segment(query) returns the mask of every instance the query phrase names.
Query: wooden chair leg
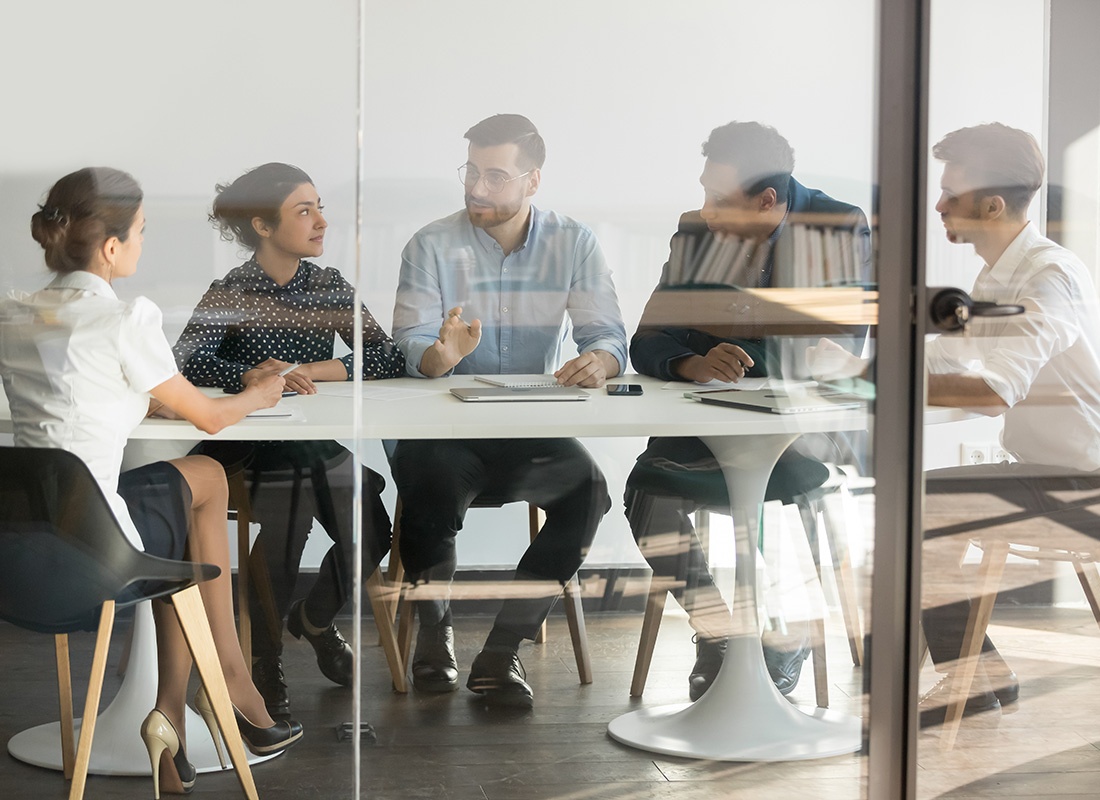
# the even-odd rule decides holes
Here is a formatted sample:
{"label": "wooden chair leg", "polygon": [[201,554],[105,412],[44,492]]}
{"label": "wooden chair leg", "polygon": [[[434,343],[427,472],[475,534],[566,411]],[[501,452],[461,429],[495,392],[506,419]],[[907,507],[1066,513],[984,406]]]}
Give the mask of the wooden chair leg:
{"label": "wooden chair leg", "polygon": [[243,792],[249,800],[258,800],[258,794],[236,722],[219,660],[198,587],[192,586],[173,595],[171,599],[176,614],[209,699]]}
{"label": "wooden chair leg", "polygon": [[115,601],[105,601],[101,611],[94,652],[78,747],[76,753],[69,796],[71,800],[80,800],[84,793],[90,762],[92,744],[106,667],[108,651],[115,613]]}
{"label": "wooden chair leg", "polygon": [[67,634],[55,634],[55,655],[57,671],[59,704],[60,710],[60,727],[63,773],[66,780],[72,780],[75,756],[74,751],[74,725],[69,642]]}
{"label": "wooden chair leg", "polygon": [[397,634],[388,609],[389,604],[387,597],[391,593],[382,575],[382,570],[378,567],[366,580],[366,592],[379,634],[380,643],[383,648],[391,674],[394,691],[402,694],[407,692],[405,661],[401,658]]}
{"label": "wooden chair leg", "polygon": [[593,679],[584,615],[583,614],[581,585],[578,578],[575,574],[571,581],[566,584],[564,590],[564,602],[568,625],[578,671],[580,683],[586,685],[592,683]]}
{"label": "wooden chair leg", "polygon": [[263,621],[269,632],[270,641],[278,642],[281,638],[283,625],[281,617],[276,610],[274,595],[270,572],[263,549],[254,547],[249,555],[249,574],[263,614]]}
{"label": "wooden chair leg", "polygon": [[954,745],[977,668],[982,645],[992,613],[1008,555],[1008,544],[1001,542],[982,544],[983,556],[979,571],[978,596],[971,604],[971,610],[968,618],[959,662],[954,672],[954,679],[951,685],[941,741],[942,749],[950,749]]}
{"label": "wooden chair leg", "polygon": [[662,588],[648,592],[647,600],[630,691],[630,697],[641,697],[648,677],[656,641],[667,597],[667,591]]}
{"label": "wooden chair leg", "polygon": [[403,585],[398,602],[398,651],[401,663],[405,665],[409,664],[411,648],[411,637],[414,617],[416,613],[416,603],[409,600]]}
{"label": "wooden chair leg", "polygon": [[[390,554],[386,574],[386,581],[391,586],[399,586],[403,583],[405,571],[400,557],[401,517],[403,510],[403,504],[399,495],[395,504]],[[388,595],[386,602],[387,613],[392,625],[396,620],[400,592],[393,592]]]}
{"label": "wooden chair leg", "polygon": [[[823,507],[824,528],[833,566],[834,576],[836,581],[843,620],[848,637],[852,659],[855,666],[861,666],[864,661],[864,642],[854,576],[851,563],[847,527],[843,518],[846,511],[845,507],[850,496],[845,488],[841,488],[833,497],[826,498]],[[841,507],[839,514],[830,500],[839,500]]]}
{"label": "wooden chair leg", "polygon": [[[532,543],[535,539],[545,521],[545,511],[532,504],[528,504],[529,528],[529,536]],[[535,639],[535,643],[540,644],[547,642],[547,624],[544,620]]]}
{"label": "wooden chair leg", "polygon": [[823,708],[829,708],[829,682],[827,670],[824,618],[810,621],[812,642],[811,647],[816,699],[816,706]]}
{"label": "wooden chair leg", "polygon": [[1092,612],[1095,619],[1100,626],[1100,573],[1095,562],[1087,562],[1075,559],[1074,566],[1076,573]]}
{"label": "wooden chair leg", "polygon": [[243,470],[227,475],[230,503],[236,510],[238,567],[237,597],[238,613],[238,637],[245,663],[250,675],[252,668],[251,633],[251,622],[249,596],[250,572],[250,525],[251,515],[247,489]]}

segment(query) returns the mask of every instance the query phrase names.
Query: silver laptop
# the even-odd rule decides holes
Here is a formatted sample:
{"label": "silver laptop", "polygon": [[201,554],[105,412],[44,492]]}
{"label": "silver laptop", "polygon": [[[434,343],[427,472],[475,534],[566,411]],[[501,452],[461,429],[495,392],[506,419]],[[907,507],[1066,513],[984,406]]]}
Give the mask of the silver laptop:
{"label": "silver laptop", "polygon": [[583,401],[589,399],[590,394],[584,390],[577,387],[487,387],[451,388],[450,393],[464,402],[510,402]]}
{"label": "silver laptop", "polygon": [[866,404],[866,400],[856,395],[837,391],[813,389],[791,392],[763,389],[750,391],[744,390],[729,390],[686,392],[685,397],[704,403],[729,406],[768,413],[781,414],[797,414],[827,411],[862,409]]}

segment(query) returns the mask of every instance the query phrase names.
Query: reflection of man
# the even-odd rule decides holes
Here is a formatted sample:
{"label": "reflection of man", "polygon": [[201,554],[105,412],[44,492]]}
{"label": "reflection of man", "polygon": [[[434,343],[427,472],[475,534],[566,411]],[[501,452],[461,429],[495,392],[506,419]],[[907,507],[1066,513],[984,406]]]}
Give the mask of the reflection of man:
{"label": "reflection of man", "polygon": [[[657,307],[679,292],[663,290],[678,284],[783,287],[826,283],[824,267],[815,277],[808,267],[808,236],[816,236],[838,255],[834,282],[863,282],[869,278],[869,230],[861,210],[803,186],[792,177],[795,156],[788,142],[773,128],[754,122],[734,122],[714,130],[702,148],[706,160],[700,180],[704,190],[703,208],[682,215],[660,283],[632,340],[630,351],[633,366],[641,373],[668,380],[736,382],[743,378],[782,374],[784,340],[780,338],[733,339],[694,328],[689,317],[681,327],[659,327],[648,321]],[[701,506],[729,506],[725,484],[709,449],[697,438],[652,438],[627,481],[627,518],[657,580],[675,581],[674,595],[688,612],[697,645],[697,659],[688,683],[692,701],[704,693],[718,673],[730,628],[730,614],[709,572],[707,560],[688,515]],[[790,625],[786,635],[770,630],[764,637],[766,662],[779,690],[786,694],[796,686],[809,646],[808,625]],[[782,455],[772,474],[765,499],[789,502],[822,484],[829,475],[825,465],[792,449]]]}
{"label": "reflection of man", "polygon": [[[533,124],[521,115],[490,116],[467,131],[468,159],[458,172],[465,187],[465,209],[424,227],[405,247],[394,316],[395,338],[407,355],[408,372],[416,376],[553,372],[560,384],[597,387],[621,371],[626,361],[626,339],[610,272],[591,230],[567,217],[535,208],[530,201],[539,186],[546,147]],[[572,439],[399,441],[390,463],[402,499],[401,556],[412,577],[447,582],[456,570],[455,538],[470,504],[480,495],[499,501],[527,500],[546,511],[546,523],[517,566],[516,580],[564,583],[575,574],[610,503],[602,473],[586,450]],[[533,639],[556,597],[550,592],[543,597],[506,600],[481,651],[472,664],[467,686],[493,703],[530,707],[533,699],[516,652],[522,639]],[[414,686],[425,691],[450,691],[458,687],[450,609],[446,602],[419,601],[420,626],[412,667]],[[568,320],[580,355],[556,369]]]}
{"label": "reflection of man", "polygon": [[[945,163],[937,207],[950,242],[971,244],[985,263],[972,289],[973,300],[1024,306],[1024,315],[976,319],[968,336],[941,336],[926,347],[929,403],[962,407],[1004,417],[1002,445],[1018,462],[933,471],[927,477],[925,575],[926,594],[958,583],[958,564],[970,534],[991,535],[976,518],[1021,513],[1024,519],[1042,515],[1069,529],[1078,530],[1069,504],[1077,491],[1100,487],[1100,331],[1095,289],[1086,268],[1076,256],[1045,237],[1027,219],[1028,206],[1043,181],[1044,161],[1035,139],[1025,132],[996,123],[957,130],[938,143],[932,152]],[[925,633],[936,669],[947,672],[960,655],[970,602],[939,604],[934,596],[924,616]],[[995,709],[1018,698],[1017,679],[986,636],[966,714]],[[922,699],[922,725],[942,720],[950,681],[942,681]],[[976,511],[974,494],[987,495],[981,508]],[[1057,502],[1047,493],[1057,489]]]}

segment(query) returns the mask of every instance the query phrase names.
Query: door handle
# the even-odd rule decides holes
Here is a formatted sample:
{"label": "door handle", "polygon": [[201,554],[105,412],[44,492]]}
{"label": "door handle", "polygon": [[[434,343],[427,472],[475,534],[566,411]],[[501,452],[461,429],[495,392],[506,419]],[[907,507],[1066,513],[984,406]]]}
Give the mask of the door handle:
{"label": "door handle", "polygon": [[957,332],[965,329],[973,317],[980,316],[992,317],[997,316],[1011,316],[1024,313],[1025,308],[1017,304],[1000,304],[984,301],[974,301],[966,291],[953,287],[931,287],[927,290],[929,298],[928,306],[929,322],[932,328],[942,332]]}

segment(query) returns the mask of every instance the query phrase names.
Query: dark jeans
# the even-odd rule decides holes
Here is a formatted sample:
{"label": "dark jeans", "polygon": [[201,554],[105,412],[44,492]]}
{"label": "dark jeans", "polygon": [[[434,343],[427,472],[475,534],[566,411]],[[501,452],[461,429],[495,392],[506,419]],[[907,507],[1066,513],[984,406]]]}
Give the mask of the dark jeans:
{"label": "dark jeans", "polygon": [[[400,546],[402,560],[411,578],[451,579],[456,561],[455,538],[462,528],[466,511],[476,498],[483,497],[497,504],[524,500],[546,511],[546,522],[521,559],[515,573],[516,580],[554,581],[561,585],[573,577],[583,561],[599,523],[611,506],[603,475],[589,453],[573,439],[502,439],[492,440],[398,441],[391,457],[391,470],[403,503]],[[533,640],[557,597],[553,596],[505,600],[496,620],[496,628]]]}
{"label": "dark jeans", "polygon": [[[626,515],[634,536],[653,573],[653,581],[666,583],[673,596],[689,614],[689,623],[704,638],[713,639],[728,636],[730,620],[728,608],[713,580],[702,544],[689,516],[701,507],[730,505],[725,480],[712,454],[702,441],[693,437],[663,437],[651,439],[627,480],[625,496]],[[765,501],[778,500],[787,503],[821,485],[828,477],[828,469],[822,464],[789,448],[781,456],[773,469],[765,495]]]}
{"label": "dark jeans", "polygon": [[[971,538],[996,539],[1014,543],[1064,549],[1088,547],[1088,538],[1100,539],[1100,475],[1038,465],[1008,463],[968,467],[956,467],[932,471],[926,475],[923,562],[924,607],[922,620],[931,658],[937,666],[949,664],[960,657],[970,605],[959,564]],[[986,652],[996,649],[987,635],[981,649]]]}
{"label": "dark jeans", "polygon": [[[260,533],[253,548],[261,549],[270,572],[276,615],[282,621],[295,591],[302,554],[315,518],[333,542],[321,562],[316,581],[303,602],[306,616],[315,627],[327,626],[351,597],[354,550],[352,536],[353,487],[355,463],[346,449],[332,441],[292,441],[288,442],[232,443],[211,442],[205,445],[209,455],[227,465],[244,462],[254,521],[260,524]],[[391,522],[380,496],[386,484],[381,475],[361,466],[363,507],[362,572],[364,579],[373,572],[390,548]],[[253,621],[253,654],[258,657],[282,652],[281,635],[273,637],[254,591],[250,603]]]}

